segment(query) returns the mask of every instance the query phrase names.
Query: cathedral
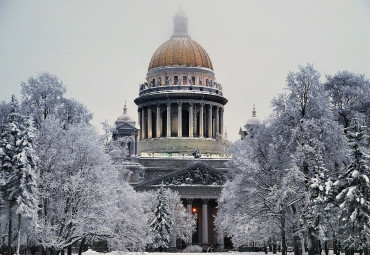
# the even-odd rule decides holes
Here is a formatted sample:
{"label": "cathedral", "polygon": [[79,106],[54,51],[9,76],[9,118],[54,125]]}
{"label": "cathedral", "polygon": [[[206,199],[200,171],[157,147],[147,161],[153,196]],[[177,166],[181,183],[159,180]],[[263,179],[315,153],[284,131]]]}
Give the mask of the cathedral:
{"label": "cathedral", "polygon": [[[129,168],[133,173],[130,181],[137,191],[143,191],[158,188],[161,183],[170,188],[179,192],[181,198],[189,213],[197,213],[197,224],[195,232],[187,244],[197,244],[204,247],[217,246],[224,247],[225,238],[222,232],[217,233],[215,229],[214,220],[217,213],[217,202],[226,179],[227,169],[226,163],[232,158],[227,152],[231,143],[225,138],[224,123],[224,108],[228,101],[224,96],[222,86],[216,79],[211,59],[203,47],[191,38],[188,32],[188,19],[184,11],[180,10],[174,16],[174,30],[169,40],[165,41],[154,53],[149,63],[146,81],[139,86],[139,95],[134,101],[138,108],[138,129],[133,118],[128,115],[126,105],[123,114],[118,117],[113,134],[114,139],[121,137],[129,138],[128,148],[129,154]],[[171,243],[171,248],[182,248],[184,244],[173,236]],[[247,134],[242,132],[242,139]]]}

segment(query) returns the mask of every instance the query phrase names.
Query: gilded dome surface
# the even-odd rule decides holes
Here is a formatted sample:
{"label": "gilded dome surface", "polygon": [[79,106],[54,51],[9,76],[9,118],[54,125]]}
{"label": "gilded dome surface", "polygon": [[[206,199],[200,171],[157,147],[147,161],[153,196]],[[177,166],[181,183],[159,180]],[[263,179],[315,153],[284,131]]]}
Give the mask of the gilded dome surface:
{"label": "gilded dome surface", "polygon": [[173,37],[164,43],[156,50],[151,59],[148,70],[155,68],[167,66],[175,66],[198,67],[210,68],[212,71],[213,69],[212,63],[207,53],[203,47],[199,44],[190,38],[186,37]]}
{"label": "gilded dome surface", "polygon": [[174,32],[169,40],[165,42],[156,50],[151,59],[148,69],[149,70],[160,67],[174,66],[195,67],[200,67],[207,68],[213,70],[212,63],[207,53],[203,47],[189,37],[191,36],[188,33],[188,19],[184,11],[183,12],[181,8],[176,14],[174,18]]}

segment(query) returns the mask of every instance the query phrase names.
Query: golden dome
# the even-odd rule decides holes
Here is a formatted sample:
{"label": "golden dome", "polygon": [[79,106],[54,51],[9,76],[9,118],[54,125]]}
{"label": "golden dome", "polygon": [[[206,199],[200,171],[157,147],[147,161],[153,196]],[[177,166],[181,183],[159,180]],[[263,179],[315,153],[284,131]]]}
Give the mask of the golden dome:
{"label": "golden dome", "polygon": [[198,67],[210,68],[212,71],[213,69],[212,63],[207,53],[203,47],[196,42],[190,38],[186,37],[173,37],[164,43],[156,50],[151,59],[148,70],[155,68],[167,66],[175,66]]}
{"label": "golden dome", "polygon": [[207,53],[201,45],[191,39],[188,33],[188,19],[185,12],[181,8],[176,14],[174,18],[174,32],[169,40],[164,43],[156,50],[151,59],[148,70],[155,68],[169,66],[201,67],[208,68],[213,70],[212,63]]}

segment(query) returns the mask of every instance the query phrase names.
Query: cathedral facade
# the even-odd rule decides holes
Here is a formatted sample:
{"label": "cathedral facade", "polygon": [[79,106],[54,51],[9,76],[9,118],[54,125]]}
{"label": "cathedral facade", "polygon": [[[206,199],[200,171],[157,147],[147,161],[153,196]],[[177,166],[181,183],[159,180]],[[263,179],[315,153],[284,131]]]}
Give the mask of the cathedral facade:
{"label": "cathedral facade", "polygon": [[[216,81],[215,75],[210,57],[202,46],[193,40],[188,33],[188,19],[185,13],[181,10],[176,13],[174,20],[174,34],[156,50],[151,58],[146,76],[146,81],[139,86],[139,95],[135,100],[138,110],[138,124],[141,129],[136,129],[125,107],[123,114],[117,119],[114,137],[130,136],[132,141],[129,145],[130,158],[130,168],[133,172],[131,182],[137,191],[157,189],[161,183],[174,190],[178,191],[184,204],[187,208],[188,212],[197,214],[197,228],[188,244],[197,244],[207,247],[219,245],[223,247],[224,243],[223,233],[217,233],[215,229],[214,220],[217,210],[217,202],[226,179],[227,169],[226,164],[230,159],[227,150],[230,144],[224,137],[224,110],[227,100],[223,95],[222,85]],[[173,237],[171,243],[172,248],[183,248],[181,241]]]}

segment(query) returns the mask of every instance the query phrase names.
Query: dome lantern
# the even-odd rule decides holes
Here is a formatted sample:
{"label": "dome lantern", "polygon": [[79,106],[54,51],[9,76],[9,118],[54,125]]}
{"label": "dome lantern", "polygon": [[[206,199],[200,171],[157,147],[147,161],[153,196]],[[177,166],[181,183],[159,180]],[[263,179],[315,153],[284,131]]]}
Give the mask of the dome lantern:
{"label": "dome lantern", "polygon": [[185,12],[180,7],[179,11],[176,13],[173,20],[174,20],[174,32],[171,38],[181,37],[190,38],[190,36],[188,33],[188,19]]}
{"label": "dome lantern", "polygon": [[260,122],[261,121],[257,118],[256,113],[255,104],[252,111],[252,117],[249,119],[247,121],[245,126],[250,125],[258,125]]}
{"label": "dome lantern", "polygon": [[127,114],[126,99],[125,102],[123,109],[123,114]]}

